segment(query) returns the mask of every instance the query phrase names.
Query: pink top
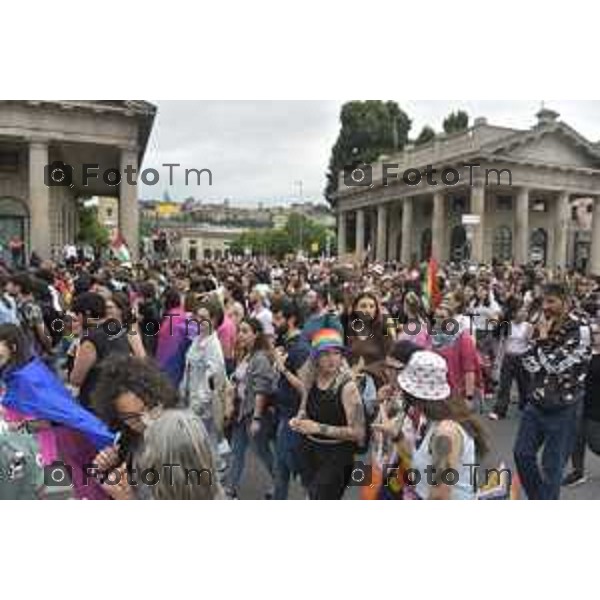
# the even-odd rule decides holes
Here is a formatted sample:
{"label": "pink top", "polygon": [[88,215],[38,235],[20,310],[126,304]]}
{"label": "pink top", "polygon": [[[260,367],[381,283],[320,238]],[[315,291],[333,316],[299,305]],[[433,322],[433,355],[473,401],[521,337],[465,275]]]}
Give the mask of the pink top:
{"label": "pink top", "polygon": [[234,354],[237,335],[236,323],[228,316],[226,314],[221,325],[217,330],[217,335],[222,347],[224,358],[233,358]]}
{"label": "pink top", "polygon": [[481,382],[480,371],[480,360],[472,337],[468,332],[464,331],[459,334],[454,342],[450,345],[435,349],[434,350],[446,359],[448,370],[448,382],[451,388],[453,394],[464,396],[465,392],[465,376],[467,372],[475,372],[475,389],[479,387]]}

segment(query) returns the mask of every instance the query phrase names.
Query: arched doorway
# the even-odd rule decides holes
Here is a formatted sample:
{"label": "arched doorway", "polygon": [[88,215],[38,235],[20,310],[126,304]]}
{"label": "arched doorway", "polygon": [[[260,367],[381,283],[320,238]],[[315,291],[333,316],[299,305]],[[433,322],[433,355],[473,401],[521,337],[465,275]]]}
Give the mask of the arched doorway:
{"label": "arched doorway", "polygon": [[538,228],[531,233],[530,244],[530,261],[545,266],[547,261],[547,232],[542,228]]}
{"label": "arched doorway", "polygon": [[512,250],[512,230],[507,226],[500,226],[494,231],[493,246],[493,258],[501,262],[506,262],[512,260],[513,251]]}
{"label": "arched doorway", "polygon": [[422,232],[421,239],[421,261],[427,260],[431,257],[432,245],[432,234],[431,229],[427,228]]}
{"label": "arched doorway", "polygon": [[26,205],[21,201],[14,198],[6,197],[0,199],[0,258],[11,265],[12,259],[9,247],[10,240],[17,239],[24,243],[24,254],[23,258],[28,255],[29,241],[29,214]]}
{"label": "arched doorway", "polygon": [[450,260],[456,262],[462,262],[468,258],[468,248],[466,231],[463,225],[456,225],[452,230],[450,240]]}
{"label": "arched doorway", "polygon": [[212,258],[212,251],[210,248],[206,248],[205,250],[204,248],[204,259],[207,260],[211,260]]}

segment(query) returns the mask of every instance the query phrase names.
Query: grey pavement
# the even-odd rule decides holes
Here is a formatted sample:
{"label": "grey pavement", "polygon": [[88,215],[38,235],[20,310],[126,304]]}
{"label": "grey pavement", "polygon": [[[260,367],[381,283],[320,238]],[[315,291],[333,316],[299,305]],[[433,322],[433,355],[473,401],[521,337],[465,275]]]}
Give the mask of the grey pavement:
{"label": "grey pavement", "polygon": [[[497,464],[501,459],[510,469],[514,469],[512,450],[517,431],[519,419],[519,412],[515,405],[511,405],[508,418],[502,421],[492,422],[484,414],[482,417],[486,426],[489,430],[492,444],[491,454],[493,463]],[[600,499],[600,457],[595,455],[588,450],[586,454],[586,474],[589,478],[585,483],[572,487],[562,487],[561,499]],[[240,491],[240,499],[262,499],[267,488],[269,479],[263,468],[254,457],[253,453],[249,451],[246,463],[246,467]],[[303,499],[305,495],[299,484],[296,482],[291,486],[290,499]],[[357,493],[356,488],[349,488],[343,499],[357,499]]]}

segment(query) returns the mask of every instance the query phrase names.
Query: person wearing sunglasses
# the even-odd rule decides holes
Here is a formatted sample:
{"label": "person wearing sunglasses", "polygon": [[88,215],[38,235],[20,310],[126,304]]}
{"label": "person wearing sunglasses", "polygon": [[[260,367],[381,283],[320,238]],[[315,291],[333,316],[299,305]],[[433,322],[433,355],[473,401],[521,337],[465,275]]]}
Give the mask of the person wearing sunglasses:
{"label": "person wearing sunglasses", "polygon": [[106,448],[99,453],[94,462],[101,474],[115,473],[112,483],[107,481],[103,487],[110,496],[116,499],[145,499],[151,497],[150,485],[146,485],[137,478],[135,485],[128,485],[134,479],[132,470],[144,446],[144,433],[148,425],[157,419],[165,409],[175,408],[178,401],[177,392],[166,375],[161,372],[153,361],[134,357],[109,360],[105,363],[92,396],[92,404],[96,412],[112,430],[118,432],[118,442],[114,445]]}

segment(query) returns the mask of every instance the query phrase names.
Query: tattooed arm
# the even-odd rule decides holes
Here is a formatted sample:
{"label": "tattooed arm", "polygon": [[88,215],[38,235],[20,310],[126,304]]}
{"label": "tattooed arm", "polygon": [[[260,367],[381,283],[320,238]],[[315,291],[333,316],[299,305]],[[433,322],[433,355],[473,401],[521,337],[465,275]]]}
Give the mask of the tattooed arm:
{"label": "tattooed arm", "polygon": [[351,441],[361,445],[365,435],[365,426],[364,411],[359,391],[355,383],[351,381],[347,383],[342,390],[341,398],[346,417],[347,426],[333,426],[322,424],[318,424],[318,433],[325,437],[346,441]]}
{"label": "tattooed arm", "polygon": [[448,500],[450,497],[450,487],[442,482],[441,477],[442,472],[448,469],[456,469],[461,451],[462,439],[455,423],[448,421],[443,421],[437,427],[436,433],[432,436],[430,449],[432,458],[433,475],[432,479],[436,484],[430,488],[430,499],[435,500]]}

